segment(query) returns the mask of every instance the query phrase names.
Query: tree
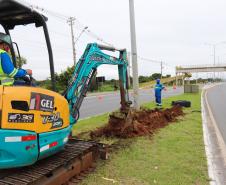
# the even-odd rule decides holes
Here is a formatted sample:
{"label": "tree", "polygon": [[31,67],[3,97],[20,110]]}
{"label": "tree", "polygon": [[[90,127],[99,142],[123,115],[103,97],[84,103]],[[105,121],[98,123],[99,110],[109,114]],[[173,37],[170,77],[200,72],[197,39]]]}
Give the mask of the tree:
{"label": "tree", "polygon": [[71,78],[73,74],[74,70],[75,67],[73,66],[71,67],[69,67],[64,71],[59,74],[55,74],[55,76],[57,88],[60,91],[65,90],[68,85],[68,83]]}
{"label": "tree", "polygon": [[148,76],[139,76],[139,83],[147,82],[150,81]]}
{"label": "tree", "polygon": [[27,59],[21,56],[21,58],[18,57],[20,56],[16,56],[16,64],[18,68],[23,68],[21,67],[25,64],[27,64]]}
{"label": "tree", "polygon": [[153,73],[152,76],[153,79],[160,79],[161,78],[161,74],[159,73]]}

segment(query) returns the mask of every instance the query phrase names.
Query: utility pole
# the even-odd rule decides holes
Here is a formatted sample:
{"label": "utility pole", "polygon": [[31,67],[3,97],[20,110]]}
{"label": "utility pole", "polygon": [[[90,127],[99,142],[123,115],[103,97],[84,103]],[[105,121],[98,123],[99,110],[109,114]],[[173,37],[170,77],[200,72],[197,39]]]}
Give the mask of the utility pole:
{"label": "utility pole", "polygon": [[162,75],[163,67],[163,63],[162,60],[160,66],[161,64],[161,78],[162,80]]}
{"label": "utility pole", "polygon": [[73,56],[74,65],[76,65],[76,55],[75,44],[75,40],[73,26],[74,26],[75,18],[74,17],[70,17],[67,22],[71,28],[71,32],[72,42]]}
{"label": "utility pole", "polygon": [[130,19],[130,23],[131,41],[131,47],[132,61],[133,79],[133,85],[134,103],[134,107],[137,111],[138,110],[140,109],[139,96],[139,89],[138,72],[137,55],[136,40],[135,23],[134,6],[134,0],[129,0]]}

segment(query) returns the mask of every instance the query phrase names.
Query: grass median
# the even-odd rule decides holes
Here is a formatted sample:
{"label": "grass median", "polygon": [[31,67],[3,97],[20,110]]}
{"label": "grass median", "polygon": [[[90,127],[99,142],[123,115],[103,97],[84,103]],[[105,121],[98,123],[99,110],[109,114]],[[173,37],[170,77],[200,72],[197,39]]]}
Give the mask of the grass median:
{"label": "grass median", "polygon": [[[185,115],[176,122],[164,128],[159,130],[152,136],[141,137],[126,139],[130,144],[127,147],[112,153],[109,160],[98,163],[96,171],[88,176],[81,184],[104,185],[114,184],[133,185],[159,184],[162,185],[180,185],[195,184],[199,185],[204,184],[209,184],[207,169],[207,164],[205,155],[202,128],[200,94],[185,94],[168,98],[163,100],[164,108],[170,107],[173,100],[188,100],[192,102],[192,107],[184,109]],[[108,114],[103,115],[88,119],[79,121],[74,128],[74,135],[78,134],[81,132],[88,132],[93,130],[98,127],[102,126],[108,121]],[[143,105],[143,106],[151,109],[155,107],[154,103],[152,102]]]}

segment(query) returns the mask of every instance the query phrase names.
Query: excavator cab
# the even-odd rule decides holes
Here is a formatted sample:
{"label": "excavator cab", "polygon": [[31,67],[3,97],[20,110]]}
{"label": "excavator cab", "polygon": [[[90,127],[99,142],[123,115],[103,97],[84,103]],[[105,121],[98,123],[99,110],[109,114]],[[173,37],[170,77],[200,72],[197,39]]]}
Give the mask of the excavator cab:
{"label": "excavator cab", "polygon": [[[48,19],[47,17],[31,8],[15,0],[0,0],[0,23],[3,28],[4,28],[6,35],[7,33],[10,37],[10,31],[14,29],[17,26],[24,25],[24,26],[32,24],[35,24],[36,27],[42,27],[44,32],[47,48],[49,56],[50,72],[51,76],[52,88],[55,92],[55,89],[54,66],[52,50],[48,30],[46,23]],[[12,43],[12,45],[10,45],[10,48],[13,62],[15,67],[17,67],[16,64],[16,56],[14,48]],[[20,57],[20,53],[18,53],[19,58]],[[13,42],[11,42],[15,44],[17,43]],[[18,48],[17,44],[16,47]]]}

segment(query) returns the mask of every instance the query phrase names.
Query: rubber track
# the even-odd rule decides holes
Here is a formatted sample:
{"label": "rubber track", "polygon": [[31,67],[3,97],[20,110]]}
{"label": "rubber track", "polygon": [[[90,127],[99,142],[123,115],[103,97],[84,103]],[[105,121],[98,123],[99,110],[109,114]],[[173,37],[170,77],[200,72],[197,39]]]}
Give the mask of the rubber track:
{"label": "rubber track", "polygon": [[46,177],[51,176],[52,172],[57,169],[65,165],[70,164],[70,162],[80,158],[89,152],[91,152],[95,153],[97,149],[97,145],[96,143],[91,141],[91,142],[73,139],[68,141],[70,142],[65,146],[65,150],[47,158],[39,161],[33,165],[28,167],[19,168],[19,169],[8,170],[4,170],[0,171],[0,185],[28,185],[32,184],[36,182],[40,179],[45,176]]}

